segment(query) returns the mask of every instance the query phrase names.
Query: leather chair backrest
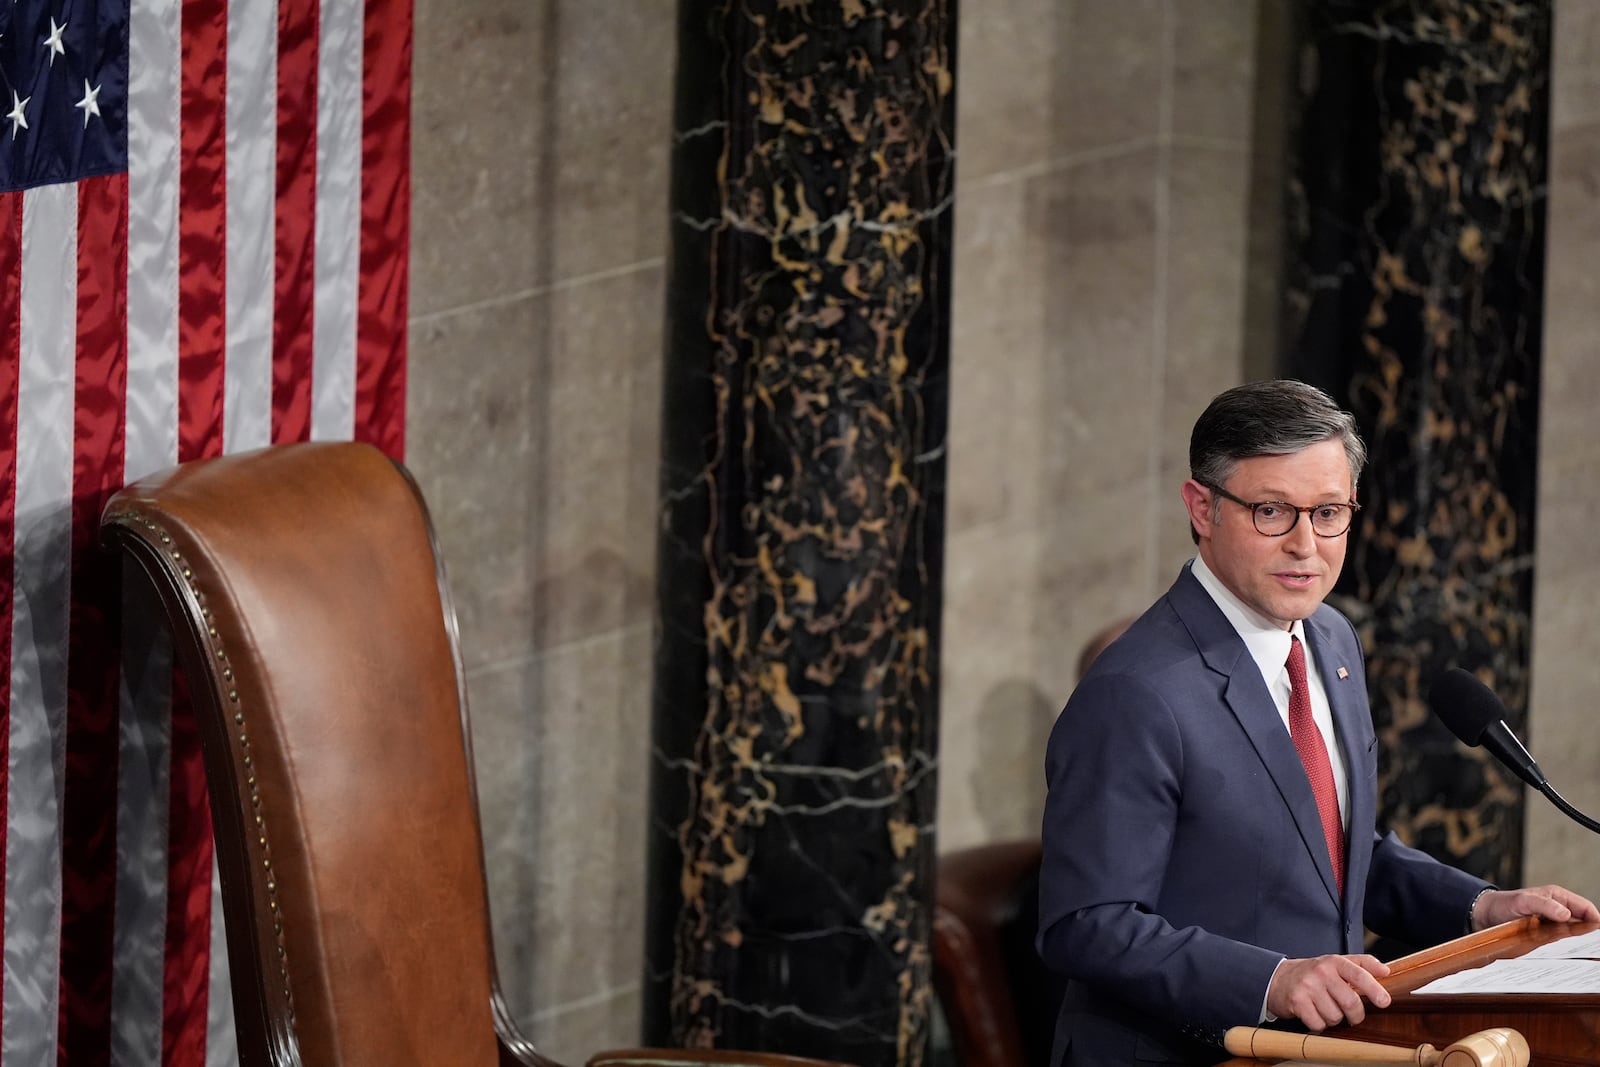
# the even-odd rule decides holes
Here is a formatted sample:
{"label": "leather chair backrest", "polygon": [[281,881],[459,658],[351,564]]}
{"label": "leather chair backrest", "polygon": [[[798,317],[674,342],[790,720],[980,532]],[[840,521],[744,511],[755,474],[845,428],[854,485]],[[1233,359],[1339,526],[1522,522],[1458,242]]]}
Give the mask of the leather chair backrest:
{"label": "leather chair backrest", "polygon": [[369,445],[296,444],[188,464],[129,486],[109,501],[103,520],[105,538],[123,548],[161,596],[198,715],[213,811],[243,1065],[314,1063],[320,1067],[400,1067],[498,1063],[497,1022],[504,1023],[489,938],[486,889],[454,618],[424,504],[406,472]]}
{"label": "leather chair backrest", "polygon": [[934,977],[959,1062],[965,1067],[1048,1067],[1056,1019],[1065,991],[1064,979],[1045,968],[1035,949],[1041,847],[1037,838],[992,843],[945,854],[938,860],[933,938]]}

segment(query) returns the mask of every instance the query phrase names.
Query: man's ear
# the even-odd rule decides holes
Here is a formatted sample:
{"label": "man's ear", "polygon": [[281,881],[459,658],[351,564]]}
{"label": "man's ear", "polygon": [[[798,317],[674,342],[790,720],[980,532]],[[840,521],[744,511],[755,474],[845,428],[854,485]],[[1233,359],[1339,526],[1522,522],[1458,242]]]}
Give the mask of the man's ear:
{"label": "man's ear", "polygon": [[1181,494],[1193,528],[1201,538],[1210,538],[1213,516],[1213,497],[1211,491],[1193,479],[1189,479],[1181,486]]}

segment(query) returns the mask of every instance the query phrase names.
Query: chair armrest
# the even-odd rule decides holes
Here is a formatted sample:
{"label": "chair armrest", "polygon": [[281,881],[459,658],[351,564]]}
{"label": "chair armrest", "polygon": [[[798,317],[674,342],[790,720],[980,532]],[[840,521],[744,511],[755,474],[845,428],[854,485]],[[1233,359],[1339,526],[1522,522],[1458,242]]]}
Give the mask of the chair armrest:
{"label": "chair armrest", "polygon": [[564,1065],[541,1054],[523,1035],[513,1019],[497,984],[490,999],[499,1055],[499,1067],[564,1067]]}
{"label": "chair armrest", "polygon": [[504,1034],[500,1034],[497,1042],[499,1053],[499,1067],[564,1067],[566,1066],[541,1054],[527,1041],[519,1037],[508,1040]]}
{"label": "chair armrest", "polygon": [[784,1054],[720,1049],[660,1049],[636,1048],[597,1053],[588,1060],[587,1067],[853,1067],[847,1064]]}

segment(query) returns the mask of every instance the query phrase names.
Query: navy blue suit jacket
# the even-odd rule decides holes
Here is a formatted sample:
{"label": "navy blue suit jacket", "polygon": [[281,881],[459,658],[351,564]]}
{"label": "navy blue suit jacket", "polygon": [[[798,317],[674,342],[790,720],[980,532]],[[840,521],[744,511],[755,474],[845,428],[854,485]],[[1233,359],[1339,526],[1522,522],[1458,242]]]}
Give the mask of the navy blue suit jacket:
{"label": "navy blue suit jacket", "polygon": [[1039,949],[1045,963],[1070,979],[1056,1035],[1055,1063],[1215,1062],[1225,1054],[1183,1038],[1181,1030],[1257,1024],[1270,978],[1281,958],[1363,952],[1364,926],[1421,946],[1464,934],[1472,899],[1487,884],[1376,832],[1377,741],[1370,716],[1361,648],[1349,620],[1325,604],[1303,626],[1329,699],[1348,774],[1347,873],[1342,899],[1337,889],[1315,800],[1300,760],[1254,659],[1222,612],[1186,566],[1171,589],[1091,666],[1058,719],[1046,749],[1048,792],[1043,823]]}

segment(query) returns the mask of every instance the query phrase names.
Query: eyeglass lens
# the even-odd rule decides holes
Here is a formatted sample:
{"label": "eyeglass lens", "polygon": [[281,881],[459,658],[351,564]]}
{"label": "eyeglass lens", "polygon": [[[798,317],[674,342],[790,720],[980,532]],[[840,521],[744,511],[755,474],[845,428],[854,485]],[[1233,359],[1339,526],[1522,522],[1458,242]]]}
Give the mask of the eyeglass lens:
{"label": "eyeglass lens", "polygon": [[[1274,536],[1285,534],[1293,528],[1300,516],[1300,510],[1290,505],[1272,502],[1255,504],[1253,510],[1255,526],[1260,533]],[[1348,530],[1351,519],[1351,508],[1342,504],[1324,504],[1306,511],[1314,531],[1321,536],[1336,536]]]}

